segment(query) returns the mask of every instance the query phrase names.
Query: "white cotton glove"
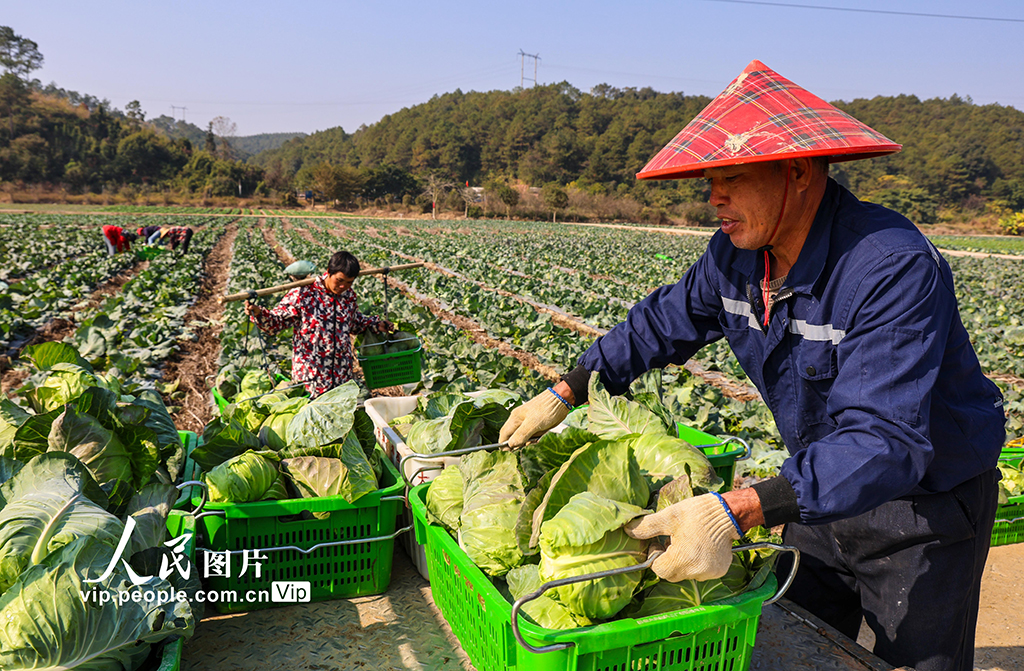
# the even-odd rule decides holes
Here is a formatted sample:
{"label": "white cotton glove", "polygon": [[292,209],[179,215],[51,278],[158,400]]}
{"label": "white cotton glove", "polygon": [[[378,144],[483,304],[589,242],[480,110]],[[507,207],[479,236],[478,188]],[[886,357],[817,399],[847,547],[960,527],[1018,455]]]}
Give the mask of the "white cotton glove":
{"label": "white cotton glove", "polygon": [[689,579],[701,581],[720,578],[727,572],[732,560],[732,541],[738,540],[740,536],[723,503],[713,494],[705,494],[676,503],[661,511],[630,522],[625,528],[627,534],[638,539],[647,539],[663,535],[671,536],[671,541],[664,553],[654,561],[652,568],[659,577],[671,582],[677,582]]}
{"label": "white cotton glove", "polygon": [[514,409],[501,429],[499,436],[499,442],[508,441],[509,447],[516,448],[525,444],[531,437],[554,427],[564,420],[569,414],[569,408],[551,390],[546,390],[526,403]]}

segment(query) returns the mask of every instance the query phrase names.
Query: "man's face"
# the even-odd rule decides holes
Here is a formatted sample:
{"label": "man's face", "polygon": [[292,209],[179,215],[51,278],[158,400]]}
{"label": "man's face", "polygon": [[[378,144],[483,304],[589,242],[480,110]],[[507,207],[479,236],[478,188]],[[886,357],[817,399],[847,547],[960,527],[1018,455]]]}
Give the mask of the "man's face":
{"label": "man's face", "polygon": [[763,162],[707,169],[703,173],[711,188],[710,203],[716,207],[722,230],[737,248],[755,250],[769,243],[783,203],[783,195],[786,187],[784,165],[777,162]]}
{"label": "man's face", "polygon": [[341,272],[328,275],[324,281],[325,286],[330,293],[336,295],[340,295],[351,288],[356,278],[349,277]]}

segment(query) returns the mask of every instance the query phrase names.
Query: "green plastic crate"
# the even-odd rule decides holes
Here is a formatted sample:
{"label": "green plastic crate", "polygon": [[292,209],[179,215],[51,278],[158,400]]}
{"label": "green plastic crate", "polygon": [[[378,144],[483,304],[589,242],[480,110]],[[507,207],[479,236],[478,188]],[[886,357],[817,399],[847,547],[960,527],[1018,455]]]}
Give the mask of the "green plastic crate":
{"label": "green plastic crate", "polygon": [[637,619],[626,619],[569,630],[549,630],[520,618],[519,630],[533,647],[564,642],[573,644],[569,649],[537,654],[518,645],[511,627],[511,605],[443,528],[426,522],[425,496],[431,482],[412,488],[409,499],[415,522],[416,541],[426,548],[433,598],[477,670],[560,671],[631,671],[635,670],[682,671],[744,671],[749,665],[763,602],[774,596],[777,584],[773,573],[759,589],[708,605]]}
{"label": "green plastic crate", "polygon": [[[293,499],[240,504],[224,503],[206,503],[198,520],[201,547],[216,551],[260,550],[273,547],[294,546],[305,549],[327,542],[388,536],[394,533],[398,514],[403,506],[404,484],[390,461],[382,458],[381,488],[350,503],[340,496]],[[310,581],[310,602],[379,594],[386,591],[391,579],[394,539],[321,548],[308,553],[292,550],[265,552],[266,560],[261,561],[261,574],[258,578],[252,566],[241,576],[242,555],[231,555],[230,577],[209,576],[210,590],[234,590],[241,595],[252,589],[269,594],[275,581]],[[221,613],[248,611],[289,604],[264,601],[247,603],[240,600],[235,602],[218,601],[213,605]],[[307,512],[330,512],[325,520],[303,514]],[[192,503],[198,507],[201,497],[195,496]],[[200,561],[200,571],[206,566]]]}
{"label": "green plastic crate", "polygon": [[[183,468],[179,478],[180,483],[199,479],[199,466],[192,460],[191,455],[193,451],[199,444],[199,438],[195,432],[187,431],[178,431],[179,436],[185,449],[186,456]],[[189,506],[192,493],[198,494],[198,491],[193,492],[194,487],[183,489],[173,507],[175,510],[183,510]]]}
{"label": "green plastic crate", "polygon": [[999,457],[999,461],[1014,468],[1019,469],[1024,468],[1024,448],[1003,448]]}
{"label": "green plastic crate", "polygon": [[166,252],[165,248],[150,246],[142,246],[135,249],[136,258],[142,261],[150,260]]}
{"label": "green plastic crate", "polygon": [[357,356],[358,360],[362,368],[367,388],[374,389],[418,382],[422,379],[421,362],[422,345],[413,350],[373,356]]}
{"label": "green plastic crate", "polygon": [[1008,503],[998,506],[995,522],[993,528],[990,546],[1000,546],[1024,542],[1024,496],[1017,496],[1009,499]]}
{"label": "green plastic crate", "polygon": [[745,458],[746,450],[745,446],[732,447],[733,443],[721,441],[721,439],[688,426],[677,422],[678,437],[686,441],[701,450],[709,460],[717,473],[726,482],[720,491],[728,491],[732,489],[736,461]]}
{"label": "green plastic crate", "polygon": [[[211,395],[218,410],[218,414],[222,414],[230,403],[228,400],[223,397],[214,386],[211,390]],[[276,373],[275,378],[279,383],[285,381],[290,381],[290,379],[280,373]]]}
{"label": "green plastic crate", "polygon": [[[990,546],[994,547],[1024,542],[1024,495],[1015,497],[1011,497],[1007,503],[998,506],[992,533]],[[998,461],[1014,468],[1021,469],[1024,465],[1024,448],[1003,448]]]}
{"label": "green plastic crate", "polygon": [[[172,510],[167,521],[167,526],[171,539],[186,534],[192,534],[192,538],[185,544],[185,552],[195,569],[195,519],[189,514],[176,510]],[[179,671],[181,663],[185,640],[183,637],[176,640],[165,642],[155,654],[157,659],[153,665],[143,667],[143,671]],[[195,622],[198,624],[198,617]]]}

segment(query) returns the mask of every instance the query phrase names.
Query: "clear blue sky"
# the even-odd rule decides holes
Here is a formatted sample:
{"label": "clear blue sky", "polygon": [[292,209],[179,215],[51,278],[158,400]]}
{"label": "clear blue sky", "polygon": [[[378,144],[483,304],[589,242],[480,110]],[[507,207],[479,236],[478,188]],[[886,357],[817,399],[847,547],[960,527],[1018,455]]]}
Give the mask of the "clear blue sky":
{"label": "clear blue sky", "polygon": [[[585,92],[598,83],[715,96],[754,58],[828,101],[913,93],[921,98],[969,96],[978,104],[998,103],[1024,110],[1024,5],[1020,0],[769,0],[763,4],[717,0],[597,0],[574,2],[511,0],[504,2],[341,0],[333,2],[203,1],[150,2],[140,1],[4,0],[0,23],[37,42],[46,62],[34,75],[43,82],[108,99],[121,110],[130,100],[139,100],[148,117],[172,114],[171,105],[187,107],[186,120],[203,127],[215,116],[227,116],[237,124],[237,135],[292,131],[311,132],[341,125],[347,132],[448,91],[511,89],[521,84],[520,51],[539,55],[538,83],[566,81]],[[999,18],[1002,22],[817,9],[795,5]],[[533,78],[533,60],[526,58],[526,75]]]}

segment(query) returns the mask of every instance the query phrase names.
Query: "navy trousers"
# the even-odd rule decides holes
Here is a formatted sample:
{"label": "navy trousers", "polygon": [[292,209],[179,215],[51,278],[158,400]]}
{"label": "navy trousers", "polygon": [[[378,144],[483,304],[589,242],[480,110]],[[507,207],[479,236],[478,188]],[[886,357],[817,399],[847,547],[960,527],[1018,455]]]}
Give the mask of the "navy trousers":
{"label": "navy trousers", "polygon": [[[999,471],[995,468],[944,493],[905,497],[889,502],[861,516],[824,525],[787,524],[783,539],[802,550],[798,575],[785,596],[856,641],[863,618],[876,635],[875,654],[895,667],[908,666],[918,671],[972,671],[981,582],[997,506]],[[792,561],[783,553],[777,570],[779,577],[787,575]]]}

